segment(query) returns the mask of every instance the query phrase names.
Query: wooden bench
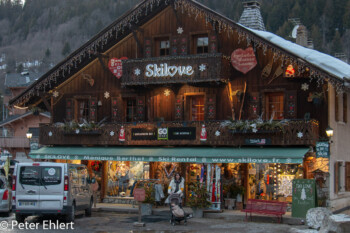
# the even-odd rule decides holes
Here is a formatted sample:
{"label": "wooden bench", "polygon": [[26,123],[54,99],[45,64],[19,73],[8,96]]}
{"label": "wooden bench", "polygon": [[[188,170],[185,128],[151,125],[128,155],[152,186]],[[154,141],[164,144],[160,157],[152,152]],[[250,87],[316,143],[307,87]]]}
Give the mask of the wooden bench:
{"label": "wooden bench", "polygon": [[276,215],[278,219],[278,223],[282,223],[282,215],[286,214],[287,204],[289,203],[285,202],[273,201],[261,200],[253,199],[249,199],[245,209],[241,210],[241,211],[246,213],[246,220],[247,222],[248,218],[247,214],[250,213],[250,218],[252,221],[252,213],[262,214],[271,215]]}

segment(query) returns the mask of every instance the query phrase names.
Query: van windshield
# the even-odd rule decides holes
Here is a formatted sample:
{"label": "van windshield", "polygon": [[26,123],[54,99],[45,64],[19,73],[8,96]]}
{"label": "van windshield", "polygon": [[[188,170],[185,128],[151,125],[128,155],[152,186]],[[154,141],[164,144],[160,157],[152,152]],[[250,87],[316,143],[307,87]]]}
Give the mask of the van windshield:
{"label": "van windshield", "polygon": [[49,166],[42,167],[36,166],[25,166],[20,168],[20,178],[19,180],[21,184],[26,185],[45,185],[43,186],[52,185],[56,185],[61,183],[62,181],[61,175],[62,170],[61,167]]}

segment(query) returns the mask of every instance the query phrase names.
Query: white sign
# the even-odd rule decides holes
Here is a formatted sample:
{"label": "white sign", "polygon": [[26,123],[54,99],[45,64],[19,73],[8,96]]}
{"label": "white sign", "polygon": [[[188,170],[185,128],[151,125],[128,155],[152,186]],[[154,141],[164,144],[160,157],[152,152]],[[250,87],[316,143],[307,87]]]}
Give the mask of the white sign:
{"label": "white sign", "polygon": [[146,66],[146,70],[145,75],[148,77],[165,77],[169,76],[172,77],[176,75],[177,74],[181,76],[184,75],[191,76],[194,72],[192,66],[168,66],[167,62],[163,64],[158,65],[156,64],[149,64]]}
{"label": "white sign", "polygon": [[48,174],[51,176],[55,175],[56,172],[54,168],[50,168],[48,171]]}

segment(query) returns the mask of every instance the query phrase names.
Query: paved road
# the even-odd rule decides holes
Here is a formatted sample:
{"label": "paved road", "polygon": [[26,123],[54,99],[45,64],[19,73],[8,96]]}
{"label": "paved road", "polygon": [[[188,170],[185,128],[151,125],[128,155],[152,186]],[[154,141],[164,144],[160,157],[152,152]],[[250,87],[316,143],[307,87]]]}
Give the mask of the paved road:
{"label": "paved road", "polygon": [[[291,226],[283,224],[254,223],[236,222],[235,223],[217,219],[193,219],[195,218],[189,219],[186,226],[182,224],[180,225],[173,226],[169,223],[169,219],[165,216],[152,216],[144,217],[143,220],[146,224],[146,227],[142,228],[137,228],[133,227],[133,223],[137,221],[137,215],[133,214],[120,214],[108,212],[93,212],[92,217],[88,218],[81,216],[77,216],[76,220],[73,226],[64,224],[66,223],[54,217],[43,219],[39,217],[30,217],[26,220],[27,225],[21,228],[17,226],[13,215],[11,217],[7,218],[0,217],[0,227],[0,232],[24,232],[22,231],[39,233],[48,232],[75,232],[79,233],[91,232],[96,233],[119,232],[137,233],[140,232],[158,233],[183,232],[233,232],[256,233],[267,233],[271,232],[278,233],[288,232],[292,228],[306,229],[306,226]],[[48,229],[50,221],[57,226],[57,222],[62,223],[62,227],[69,228],[60,230]],[[35,229],[29,229],[30,226]],[[72,226],[74,230],[71,229]],[[26,230],[22,228],[27,228]]]}

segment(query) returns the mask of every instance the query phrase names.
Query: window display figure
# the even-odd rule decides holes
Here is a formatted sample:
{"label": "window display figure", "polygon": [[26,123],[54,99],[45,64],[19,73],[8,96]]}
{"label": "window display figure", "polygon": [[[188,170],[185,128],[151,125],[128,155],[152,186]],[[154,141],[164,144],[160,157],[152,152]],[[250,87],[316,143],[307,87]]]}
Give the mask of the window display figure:
{"label": "window display figure", "polygon": [[129,168],[126,164],[122,163],[117,169],[116,171],[116,175],[118,182],[118,189],[119,195],[124,196],[128,186],[129,180]]}

